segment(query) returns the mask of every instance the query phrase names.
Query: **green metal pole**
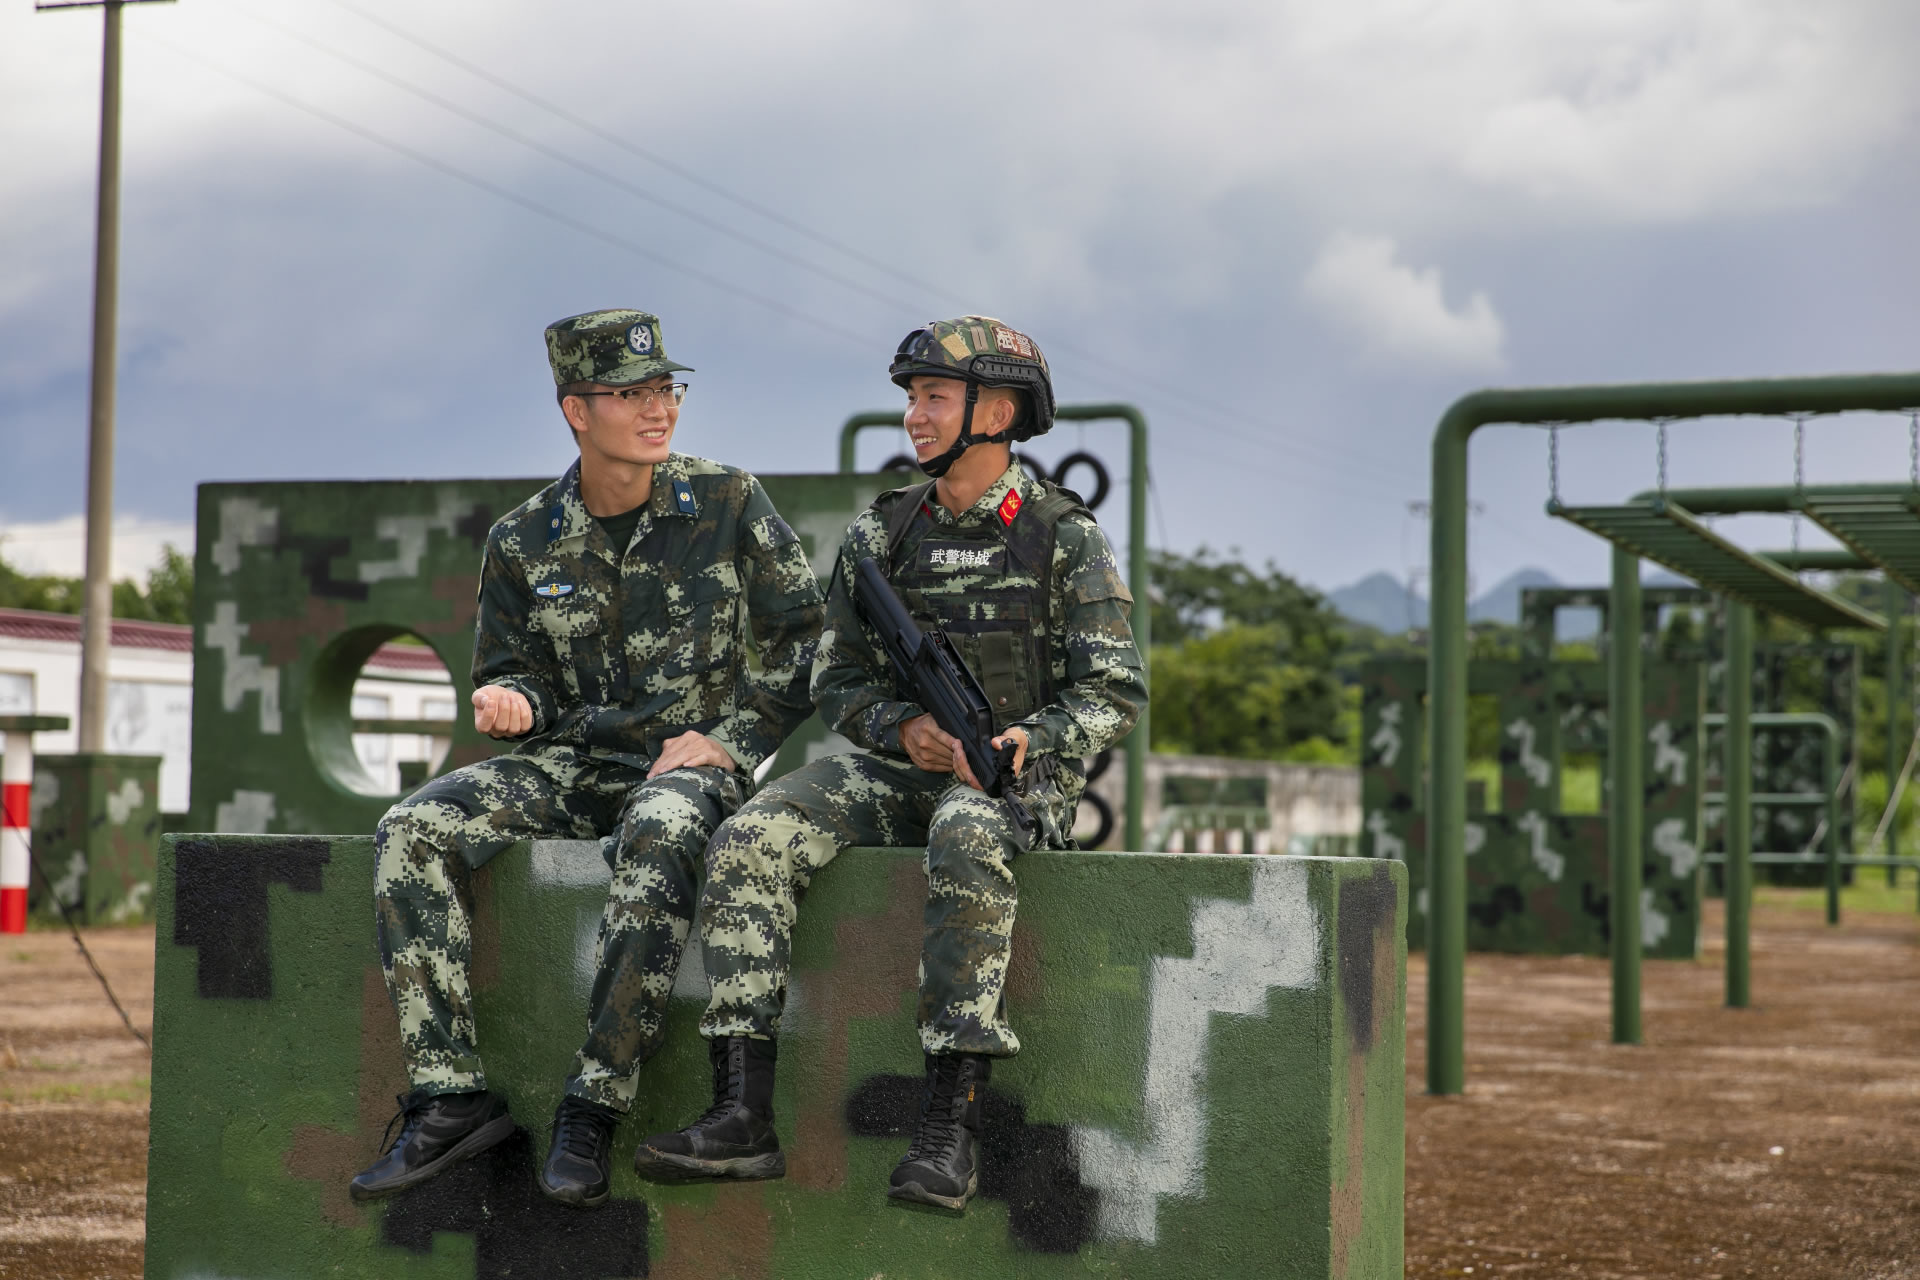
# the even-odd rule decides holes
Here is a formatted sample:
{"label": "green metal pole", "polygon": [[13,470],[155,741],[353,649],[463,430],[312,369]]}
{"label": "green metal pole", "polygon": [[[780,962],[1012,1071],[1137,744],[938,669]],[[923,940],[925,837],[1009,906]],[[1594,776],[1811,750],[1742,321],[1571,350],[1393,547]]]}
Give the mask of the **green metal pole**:
{"label": "green metal pole", "polygon": [[[1467,636],[1466,631],[1467,441],[1474,424],[1449,411],[1433,441],[1431,522],[1428,753],[1427,1090],[1434,1095],[1458,1094],[1464,1090],[1465,821],[1466,807]],[[1629,615],[1638,624],[1638,610]]]}
{"label": "green metal pole", "polygon": [[1726,1004],[1733,1008],[1746,1008],[1750,1002],[1751,790],[1753,611],[1749,605],[1728,601],[1727,632],[1725,763],[1725,816],[1723,826],[1726,836],[1725,893],[1726,909]]}
{"label": "green metal pole", "polygon": [[[1888,623],[1885,634],[1885,679],[1887,758],[1886,780],[1890,800],[1895,782],[1904,764],[1905,746],[1900,734],[1902,724],[1901,707],[1903,699],[1902,622],[1904,593],[1892,577],[1885,580],[1885,612]],[[1897,816],[1887,827],[1884,855],[1890,858],[1898,856],[1899,824]],[[1890,888],[1898,884],[1898,867],[1889,863],[1886,869],[1887,884]]]}
{"label": "green metal pole", "polygon": [[[1151,625],[1149,553],[1147,523],[1149,464],[1148,425],[1141,411],[1128,403],[1059,404],[1055,416],[1057,421],[1123,421],[1129,429],[1129,588],[1135,601],[1131,628],[1150,680]],[[1127,784],[1123,831],[1124,849],[1138,851],[1145,849],[1144,810],[1147,753],[1150,749],[1151,706],[1144,707],[1125,743]],[[855,442],[860,432],[872,429],[902,429],[903,416],[900,412],[872,411],[852,415],[843,425],[839,439],[839,471],[850,474],[857,469]]]}
{"label": "green metal pole", "polygon": [[1840,922],[1840,899],[1839,804],[1836,792],[1838,780],[1838,746],[1836,732],[1829,731],[1822,734],[1823,788],[1826,796],[1825,875],[1827,906],[1827,924],[1837,926]]}
{"label": "green metal pole", "polygon": [[1616,545],[1612,550],[1608,653],[1609,675],[1608,741],[1610,900],[1610,946],[1612,973],[1612,1041],[1620,1045],[1641,1043],[1641,904],[1643,877],[1644,731],[1640,562],[1638,556]]}

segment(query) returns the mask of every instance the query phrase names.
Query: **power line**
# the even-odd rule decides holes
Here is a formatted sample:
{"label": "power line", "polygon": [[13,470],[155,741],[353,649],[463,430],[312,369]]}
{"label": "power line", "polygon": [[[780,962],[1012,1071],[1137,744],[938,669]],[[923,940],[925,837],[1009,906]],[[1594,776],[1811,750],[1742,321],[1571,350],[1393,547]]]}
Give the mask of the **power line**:
{"label": "power line", "polygon": [[343,0],[332,0],[334,5],[449,64],[586,131],[629,154],[645,160],[733,204],[875,270],[928,293],[945,294],[946,290],[914,277],[756,201],[739,194],[666,157],[642,147],[630,139],[475,64],[379,16]]}
{"label": "power line", "polygon": [[[602,230],[585,221],[541,203],[425,152],[223,65],[150,32],[145,37],[234,81],[368,141],[536,214],[620,248],[718,290],[755,303],[839,337],[868,351],[873,347],[869,338],[769,297],[677,261],[633,241]],[[1281,442],[1225,425],[1214,428],[1254,446],[1278,448]],[[1348,473],[1332,461],[1307,454],[1293,460],[1330,470],[1342,476]],[[491,129],[492,124],[424,91],[418,94]],[[571,164],[570,159],[541,144],[501,129],[494,129]],[[590,166],[576,165],[647,198],[651,197],[616,178]],[[1342,491],[1365,500],[1387,501],[1379,493],[1352,489]],[[391,81],[385,74],[369,68],[370,73]],[[658,202],[680,212],[671,202]]]}
{"label": "power line", "polygon": [[605,231],[571,215],[541,203],[294,96],[149,32],[142,36],[184,58],[377,145],[557,223],[634,254],[664,268],[731,295],[758,304],[819,331],[833,334],[867,351],[873,347],[871,338],[841,327],[769,297],[677,261],[626,238]]}
{"label": "power line", "polygon": [[[706,177],[455,53],[432,41],[345,0],[331,0],[334,5],[430,55],[733,204],[887,276],[950,301],[964,304],[957,292],[913,276]],[[1301,458],[1332,468],[1352,459],[1417,475],[1400,461],[1294,438],[1283,441],[1228,427],[1245,416],[1194,395],[1190,387],[1174,387],[1142,375],[1138,369],[1106,359],[1089,349],[1056,337],[1046,345],[1087,363],[1175,398],[1190,412],[1197,409],[1215,419],[1207,425],[1242,441],[1272,449],[1297,451]],[[839,274],[773,248],[675,204],[611,178],[624,189],[696,221],[890,305],[913,309],[911,304],[851,282]],[[480,124],[478,118],[423,91],[400,85]],[[393,84],[401,82],[343,54],[333,54]],[[526,143],[557,157],[544,144]],[[313,41],[306,41],[325,52],[334,53]],[[562,162],[582,167],[568,158]]]}
{"label": "power line", "polygon": [[370,63],[259,14],[244,9],[235,11],[240,15],[458,117],[560,163],[726,237],[883,304],[913,313],[915,304],[874,289],[861,282],[711,218],[694,209],[661,196],[610,171],[481,114]]}

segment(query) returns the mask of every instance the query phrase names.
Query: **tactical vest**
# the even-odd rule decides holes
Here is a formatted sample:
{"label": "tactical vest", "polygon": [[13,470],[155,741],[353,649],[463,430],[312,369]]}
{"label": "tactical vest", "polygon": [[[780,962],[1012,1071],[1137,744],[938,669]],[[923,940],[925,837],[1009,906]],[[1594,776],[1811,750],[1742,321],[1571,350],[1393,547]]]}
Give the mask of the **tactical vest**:
{"label": "tactical vest", "polygon": [[1076,512],[1092,518],[1077,494],[1041,479],[1042,496],[1015,508],[1009,520],[1004,515],[965,528],[938,524],[928,510],[933,481],[883,493],[874,503],[887,529],[888,577],[918,624],[943,628],[985,691],[997,731],[1036,712],[1054,700],[1052,642],[1057,621],[1051,617],[1052,572],[1056,527],[1061,519]]}

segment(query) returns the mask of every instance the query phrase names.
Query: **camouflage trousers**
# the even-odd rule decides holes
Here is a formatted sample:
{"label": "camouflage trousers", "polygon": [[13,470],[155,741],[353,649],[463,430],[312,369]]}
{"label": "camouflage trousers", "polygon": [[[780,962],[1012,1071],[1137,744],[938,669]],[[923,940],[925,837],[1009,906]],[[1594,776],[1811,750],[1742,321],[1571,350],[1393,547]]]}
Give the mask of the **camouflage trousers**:
{"label": "camouflage trousers", "polygon": [[[799,893],[840,850],[855,846],[924,846],[928,889],[920,970],[919,1029],[924,1050],[1012,1056],[1020,1045],[1005,1016],[1003,992],[1017,901],[1012,861],[1025,848],[1004,804],[945,775],[920,770],[904,760],[876,755],[841,755],[818,760],[769,784],[717,830],[708,851],[707,882],[702,895],[702,954],[712,998],[700,1025],[703,1036],[777,1037],[789,969],[790,939]],[[1059,781],[1036,786],[1028,799],[1047,844],[1062,845],[1082,783],[1065,773]]]}
{"label": "camouflage trousers", "polygon": [[590,758],[568,747],[544,745],[458,769],[433,781],[389,810],[376,830],[375,925],[388,990],[396,1008],[408,1073],[414,1088],[432,1095],[486,1088],[477,1047],[469,973],[473,948],[471,872],[515,841],[538,838],[596,838],[611,834],[612,878],[600,929],[586,1035],[566,1092],[625,1112],[636,1093],[636,1068],[658,1049],[667,999],[691,928],[705,848],[715,827],[752,793],[748,776],[714,767],[675,769],[649,782],[640,767]]}

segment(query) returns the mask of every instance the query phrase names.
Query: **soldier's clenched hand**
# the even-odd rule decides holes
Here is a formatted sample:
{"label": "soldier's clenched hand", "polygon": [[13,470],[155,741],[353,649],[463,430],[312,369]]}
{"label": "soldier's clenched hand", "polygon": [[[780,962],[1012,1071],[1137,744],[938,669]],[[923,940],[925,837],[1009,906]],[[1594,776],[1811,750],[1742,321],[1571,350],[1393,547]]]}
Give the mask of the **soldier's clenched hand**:
{"label": "soldier's clenched hand", "polygon": [[526,697],[517,691],[497,686],[484,686],[474,690],[471,700],[474,711],[474,728],[497,739],[517,737],[527,733],[533,725],[533,711]]}
{"label": "soldier's clenched hand", "polygon": [[670,770],[685,767],[714,766],[729,770],[735,769],[735,762],[731,755],[713,739],[696,731],[690,731],[666,741],[659,757],[649,770],[648,777],[652,778]]}

